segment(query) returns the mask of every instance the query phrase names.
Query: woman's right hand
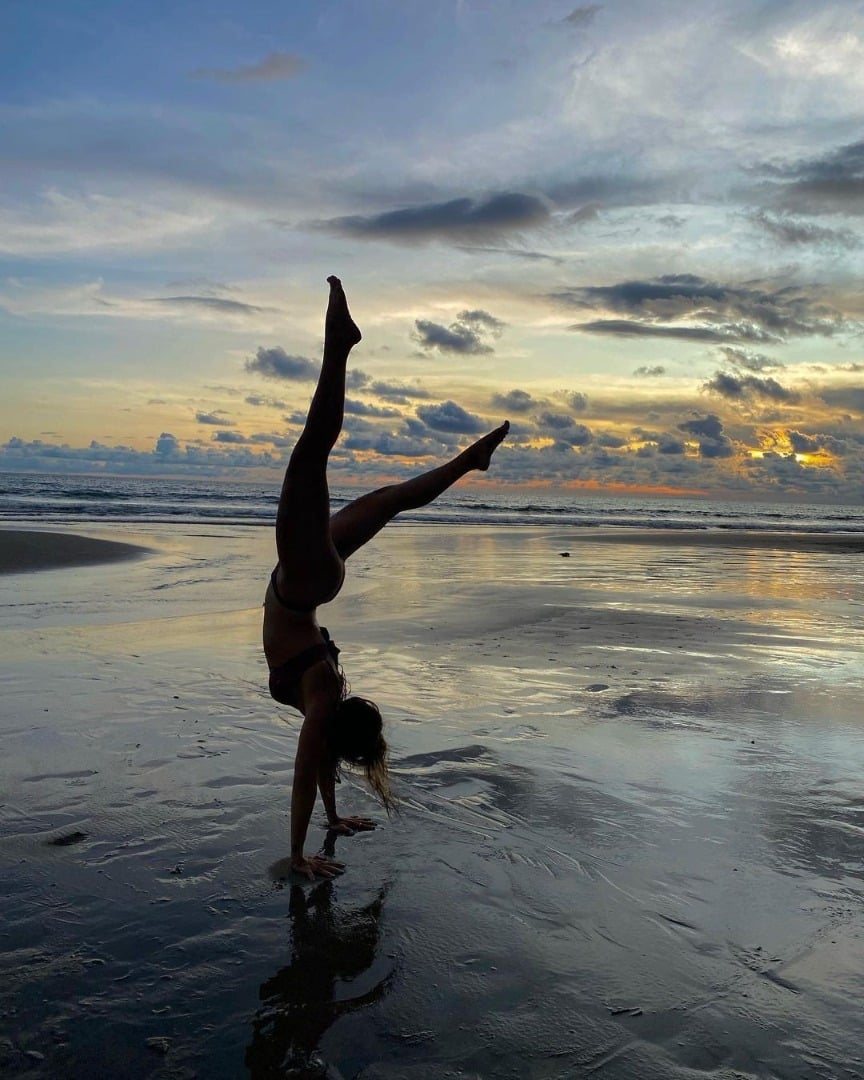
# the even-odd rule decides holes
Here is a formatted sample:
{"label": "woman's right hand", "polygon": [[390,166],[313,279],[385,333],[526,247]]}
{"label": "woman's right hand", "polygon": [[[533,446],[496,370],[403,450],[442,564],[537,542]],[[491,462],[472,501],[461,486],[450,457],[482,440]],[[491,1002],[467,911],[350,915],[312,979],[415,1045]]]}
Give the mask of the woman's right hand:
{"label": "woman's right hand", "polygon": [[323,855],[319,854],[307,856],[291,856],[291,867],[292,871],[303,874],[310,880],[314,880],[317,875],[328,879],[344,873],[344,864]]}

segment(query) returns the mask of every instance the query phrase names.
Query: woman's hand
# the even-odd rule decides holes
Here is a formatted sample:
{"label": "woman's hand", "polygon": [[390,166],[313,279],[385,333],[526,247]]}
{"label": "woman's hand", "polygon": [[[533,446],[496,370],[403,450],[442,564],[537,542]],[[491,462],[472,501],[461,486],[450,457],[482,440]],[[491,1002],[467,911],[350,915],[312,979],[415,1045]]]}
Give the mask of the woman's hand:
{"label": "woman's hand", "polygon": [[328,821],[328,828],[332,831],[344,835],[352,835],[356,832],[361,831],[368,831],[376,829],[376,824],[371,818],[352,816],[347,817],[337,817]]}
{"label": "woman's hand", "polygon": [[310,880],[314,880],[316,875],[329,879],[344,873],[344,864],[323,855],[309,855],[291,856],[291,867],[292,871],[303,874]]}

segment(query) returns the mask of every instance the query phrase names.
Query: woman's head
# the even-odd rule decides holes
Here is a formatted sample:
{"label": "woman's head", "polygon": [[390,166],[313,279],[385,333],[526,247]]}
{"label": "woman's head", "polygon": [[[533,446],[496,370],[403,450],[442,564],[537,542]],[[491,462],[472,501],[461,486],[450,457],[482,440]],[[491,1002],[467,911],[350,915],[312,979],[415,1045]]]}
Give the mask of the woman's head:
{"label": "woman's head", "polygon": [[390,789],[386,758],[387,746],[383,736],[383,721],[379,710],[375,702],[353,695],[341,700],[334,713],[327,734],[327,741],[330,753],[337,765],[342,762],[362,768],[368,783],[389,814],[395,803]]}

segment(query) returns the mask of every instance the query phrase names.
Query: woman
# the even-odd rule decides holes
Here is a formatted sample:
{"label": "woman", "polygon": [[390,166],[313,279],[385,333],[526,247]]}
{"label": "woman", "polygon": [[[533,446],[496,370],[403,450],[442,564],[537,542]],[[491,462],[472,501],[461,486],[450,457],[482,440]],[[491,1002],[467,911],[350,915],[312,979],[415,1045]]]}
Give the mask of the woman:
{"label": "woman", "polygon": [[325,855],[304,855],[305,840],[316,794],[320,790],[330,828],[346,833],[375,828],[370,818],[338,816],[335,803],[335,784],[341,762],[362,766],[370,786],[388,811],[391,806],[381,715],[375,703],[349,694],[337,661],[339,650],[316,620],[316,607],[332,600],[343,586],[346,560],[400,512],[426,505],[468,472],[488,469],[492,453],[508,433],[507,421],[445,465],[410,480],[373,491],[352,502],[331,517],[326,472],[328,456],[342,429],[346,368],[349,351],[361,340],[361,333],[351,318],[340,280],[331,276],[322,368],[303,431],[291,455],[281,491],[276,524],[277,562],[265,595],[263,645],[270,672],[269,689],[275,700],[297,708],[304,716],[296,753],[291,808],[291,866],[311,879],[316,875],[330,878],[343,867]]}

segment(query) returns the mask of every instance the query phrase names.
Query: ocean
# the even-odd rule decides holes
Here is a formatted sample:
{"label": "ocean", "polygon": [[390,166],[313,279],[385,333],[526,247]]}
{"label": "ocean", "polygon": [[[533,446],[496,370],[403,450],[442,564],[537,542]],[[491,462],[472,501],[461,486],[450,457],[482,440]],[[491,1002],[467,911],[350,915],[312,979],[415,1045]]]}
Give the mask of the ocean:
{"label": "ocean", "polygon": [[[608,495],[597,493],[477,488],[454,488],[428,507],[400,515],[399,521],[414,523],[599,527],[624,527],[646,529],[748,530],[828,534],[839,533],[864,534],[864,508],[847,505],[729,501],[711,499]],[[0,522],[85,524],[96,523],[273,525],[278,498],[278,484],[186,479],[0,473]],[[360,493],[336,488],[330,492],[334,511]]]}

